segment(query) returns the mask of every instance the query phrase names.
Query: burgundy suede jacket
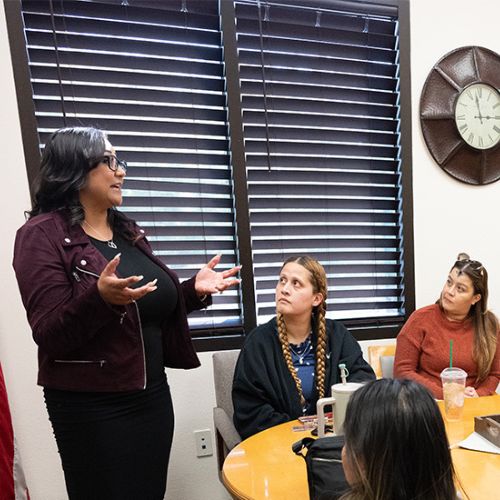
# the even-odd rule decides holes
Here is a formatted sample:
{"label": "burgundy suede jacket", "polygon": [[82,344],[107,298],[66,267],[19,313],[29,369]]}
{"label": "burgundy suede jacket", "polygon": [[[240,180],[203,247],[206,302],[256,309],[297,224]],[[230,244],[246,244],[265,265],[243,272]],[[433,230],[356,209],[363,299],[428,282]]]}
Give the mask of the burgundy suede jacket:
{"label": "burgundy suede jacket", "polygon": [[[126,391],[144,389],[146,381],[144,348],[138,308],[135,302],[125,306],[110,305],[103,300],[97,289],[98,277],[108,262],[92,244],[80,225],[70,225],[64,210],[34,216],[17,231],[13,262],[22,298],[38,349],[38,384],[49,388],[78,391]],[[154,256],[142,230],[132,220],[129,227],[138,235],[134,244],[171,277],[177,286],[178,301],[174,314],[162,325],[164,361],[167,367],[188,369],[198,367],[200,363],[192,344],[187,319],[187,313],[207,306],[212,300],[200,301],[194,289],[194,277],[180,284],[176,274]]]}

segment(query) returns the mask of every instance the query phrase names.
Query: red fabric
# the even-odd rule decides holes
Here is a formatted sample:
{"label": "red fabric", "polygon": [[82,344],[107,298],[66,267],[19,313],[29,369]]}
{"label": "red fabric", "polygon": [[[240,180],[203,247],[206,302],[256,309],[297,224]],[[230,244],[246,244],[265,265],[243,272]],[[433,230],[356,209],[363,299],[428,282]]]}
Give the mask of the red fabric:
{"label": "red fabric", "polygon": [[472,356],[474,332],[472,322],[469,318],[462,322],[452,322],[447,319],[437,304],[421,308],[413,313],[401,330],[397,338],[397,343],[394,368],[394,376],[400,378],[409,378],[415,380],[430,389],[436,398],[442,399],[443,395],[440,377],[441,371],[449,365],[449,356],[450,340],[453,340],[453,366],[463,369],[468,375],[465,385],[474,387],[479,396],[494,394],[500,379],[500,340],[497,344],[497,351],[488,377],[481,384],[476,383],[477,371]]}
{"label": "red fabric", "polygon": [[0,500],[12,500],[15,498],[14,487],[13,468],[14,456],[14,441],[13,430],[10,412],[2,369],[0,364]]}

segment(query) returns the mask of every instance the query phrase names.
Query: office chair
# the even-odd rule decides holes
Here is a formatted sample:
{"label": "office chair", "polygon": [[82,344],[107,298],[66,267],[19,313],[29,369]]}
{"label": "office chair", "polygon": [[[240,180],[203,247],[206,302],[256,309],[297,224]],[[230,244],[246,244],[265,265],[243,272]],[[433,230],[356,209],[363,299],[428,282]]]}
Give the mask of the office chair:
{"label": "office chair", "polygon": [[393,378],[393,369],[396,344],[373,345],[368,347],[368,352],[369,362],[378,378]]}
{"label": "office chair", "polygon": [[213,409],[219,475],[222,470],[222,466],[225,458],[231,449],[235,447],[242,440],[233,423],[233,414],[234,412],[231,393],[233,378],[235,367],[239,354],[239,350],[217,352],[213,354],[213,363],[216,403],[217,406]]}

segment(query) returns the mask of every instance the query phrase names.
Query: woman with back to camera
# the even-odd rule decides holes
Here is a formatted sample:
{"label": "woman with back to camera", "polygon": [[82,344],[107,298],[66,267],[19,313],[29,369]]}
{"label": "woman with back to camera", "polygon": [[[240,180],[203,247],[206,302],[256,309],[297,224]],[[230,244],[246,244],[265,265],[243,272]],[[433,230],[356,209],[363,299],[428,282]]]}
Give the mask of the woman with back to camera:
{"label": "woman with back to camera", "polygon": [[345,475],[351,489],[340,500],[456,500],[457,494],[454,483],[455,476],[443,419],[434,398],[426,388],[411,380],[381,379],[367,384],[353,393],[348,403],[344,425],[345,443],[342,453],[342,459]]}
{"label": "woman with back to camera", "polygon": [[325,271],[319,262],[308,256],[288,258],[282,266],[276,288],[276,317],[252,331],[248,336],[242,349],[236,366],[233,385],[234,424],[243,439],[263,430],[299,417],[316,413],[316,403],[318,399],[330,394],[330,387],[340,381],[339,364],[344,363],[349,373],[348,381],[357,382],[375,379],[374,372],[364,359],[359,345],[342,323],[326,319],[327,280]]}
{"label": "woman with back to camera", "polygon": [[164,367],[190,369],[200,364],[191,342],[186,313],[210,305],[210,294],[222,291],[240,281],[232,278],[240,268],[219,272],[213,270],[221,257],[215,257],[192,278],[180,284],[175,273],[154,256],[142,230],[130,219],[114,208],[122,203],[122,187],[126,173],[126,164],[117,158],[115,150],[102,130],[81,127],[55,131],[45,146],[33,208],[26,223],[17,232],[13,262],[22,298],[38,349],[39,368],[38,383],[44,387],[44,396],[62,462],[70,500],[163,499],[174,424],[172,403]]}
{"label": "woman with back to camera", "polygon": [[496,316],[487,309],[488,291],[488,273],[480,262],[469,259],[469,255],[461,253],[451,269],[439,299],[436,304],[424,307],[414,312],[403,327],[397,338],[394,372],[396,377],[413,379],[427,387],[439,399],[443,398],[442,384],[440,378],[441,371],[450,365],[450,341],[453,341],[453,366],[461,368],[468,374],[466,382],[465,396],[474,397],[494,394],[500,381],[500,343],[498,342],[499,326]]}

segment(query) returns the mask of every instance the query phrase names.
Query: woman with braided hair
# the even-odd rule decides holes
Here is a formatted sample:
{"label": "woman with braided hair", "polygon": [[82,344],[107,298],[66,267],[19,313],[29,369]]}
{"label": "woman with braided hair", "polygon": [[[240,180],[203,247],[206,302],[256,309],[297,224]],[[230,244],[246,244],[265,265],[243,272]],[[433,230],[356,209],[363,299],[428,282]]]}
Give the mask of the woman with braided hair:
{"label": "woman with braided hair", "polygon": [[340,382],[339,364],[344,363],[349,373],[348,381],[367,381],[375,378],[374,372],[364,359],[358,343],[340,322],[326,319],[327,280],[325,271],[319,262],[308,256],[288,258],[282,266],[276,288],[276,317],[252,331],[248,336],[242,349],[236,366],[233,385],[234,424],[243,439],[269,427],[307,415],[315,414],[317,400],[329,394],[331,385]]}

